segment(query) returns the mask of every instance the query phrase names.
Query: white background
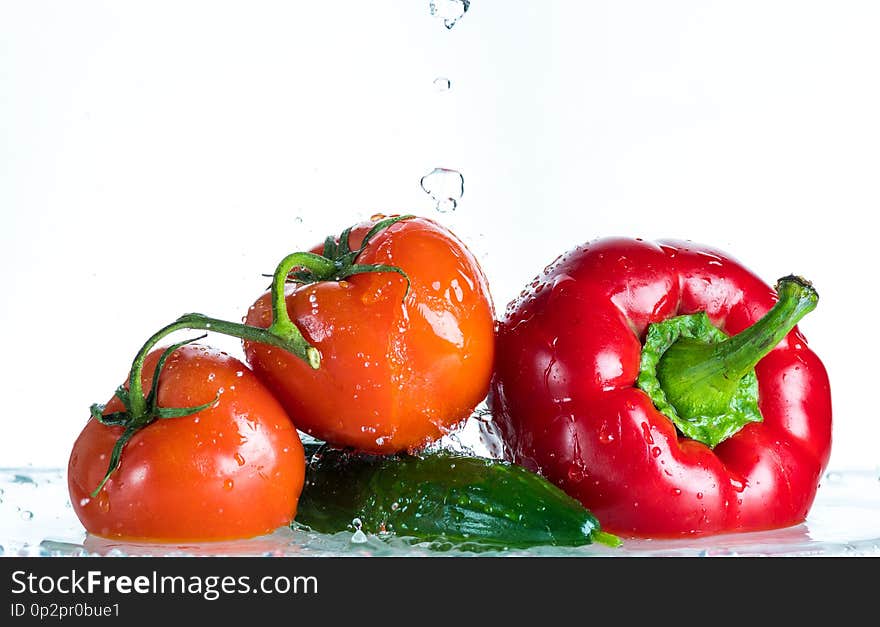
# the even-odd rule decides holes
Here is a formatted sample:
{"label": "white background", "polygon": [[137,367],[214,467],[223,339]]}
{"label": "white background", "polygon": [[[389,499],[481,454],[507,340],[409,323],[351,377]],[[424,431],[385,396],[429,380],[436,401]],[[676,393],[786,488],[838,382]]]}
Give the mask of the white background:
{"label": "white background", "polygon": [[[89,403],[108,400],[146,336],[184,312],[195,311],[238,320],[280,258],[377,211],[410,211],[441,218],[469,243],[484,265],[499,309],[550,260],[577,243],[605,235],[687,238],[728,250],[769,281],[793,271],[813,279],[823,297],[818,310],[800,325],[831,374],[835,413],[834,468],[877,468],[880,394],[875,378],[878,248],[874,225],[880,198],[880,3],[872,1],[539,1],[479,0],[451,31],[429,14],[428,0],[339,2],[60,2],[0,0],[0,326],[2,330],[0,466],[65,466],[71,443],[87,419]],[[418,184],[421,176],[437,166],[461,170],[466,192],[454,216],[438,215]],[[432,84],[439,75],[451,79],[452,90],[439,94]],[[215,337],[214,344],[235,350],[236,343]]]}

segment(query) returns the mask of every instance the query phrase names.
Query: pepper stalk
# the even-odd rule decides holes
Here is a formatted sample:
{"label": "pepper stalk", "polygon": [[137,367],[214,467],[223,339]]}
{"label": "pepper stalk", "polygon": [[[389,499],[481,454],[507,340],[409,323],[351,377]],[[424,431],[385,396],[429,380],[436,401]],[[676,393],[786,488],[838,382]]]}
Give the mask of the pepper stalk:
{"label": "pepper stalk", "polygon": [[650,396],[656,407],[674,423],[684,435],[713,447],[740,430],[746,423],[763,421],[758,405],[758,388],[754,368],[794,327],[805,315],[817,307],[818,294],[811,284],[803,278],[791,275],[780,279],[775,287],[780,299],[764,317],[735,336],[729,337],[712,325],[705,313],[681,316],[650,325],[643,350],[637,385]]}

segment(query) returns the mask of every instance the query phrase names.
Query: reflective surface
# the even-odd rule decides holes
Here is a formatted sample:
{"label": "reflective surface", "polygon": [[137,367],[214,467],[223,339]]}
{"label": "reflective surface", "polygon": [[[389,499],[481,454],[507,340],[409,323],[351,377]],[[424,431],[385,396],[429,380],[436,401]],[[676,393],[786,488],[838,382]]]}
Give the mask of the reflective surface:
{"label": "reflective surface", "polygon": [[[204,555],[327,556],[433,556],[474,555],[453,550],[439,551],[424,545],[411,546],[399,538],[386,539],[354,533],[328,535],[282,529],[271,535],[243,541],[191,545],[129,544],[88,536],[76,518],[68,500],[64,470],[24,468],[20,469],[0,469],[0,555],[45,556]],[[619,550],[596,546],[573,548],[539,547],[523,551],[487,552],[479,555],[590,556],[880,556],[880,481],[876,472],[831,472],[824,477],[813,508],[805,524],[782,530],[678,540],[629,540]]]}

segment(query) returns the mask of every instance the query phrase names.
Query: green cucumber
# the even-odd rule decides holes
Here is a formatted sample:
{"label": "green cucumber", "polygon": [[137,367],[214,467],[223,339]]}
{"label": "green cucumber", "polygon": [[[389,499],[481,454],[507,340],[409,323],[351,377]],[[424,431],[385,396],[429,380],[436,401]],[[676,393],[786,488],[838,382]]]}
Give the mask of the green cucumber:
{"label": "green cucumber", "polygon": [[542,477],[521,467],[500,461],[445,452],[414,456],[376,456],[326,448],[315,453],[308,466],[305,485],[299,501],[296,522],[324,534],[354,529],[357,523],[364,532],[382,535],[393,534],[414,542],[432,541],[436,549],[474,545],[489,548],[523,548],[540,545],[577,546],[598,542],[612,546],[621,543],[616,536],[602,532],[596,518],[577,501]]}

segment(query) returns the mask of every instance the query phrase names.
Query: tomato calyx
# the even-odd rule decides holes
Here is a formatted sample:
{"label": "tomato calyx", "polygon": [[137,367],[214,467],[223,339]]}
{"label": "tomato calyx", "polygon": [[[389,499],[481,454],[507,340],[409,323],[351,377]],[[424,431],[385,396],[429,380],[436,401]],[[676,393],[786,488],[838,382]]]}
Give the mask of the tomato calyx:
{"label": "tomato calyx", "polygon": [[[350,248],[349,239],[353,227],[346,228],[338,237],[328,236],[325,240],[322,254],[304,252],[294,253],[282,260],[273,275],[273,295],[283,297],[283,289],[277,289],[278,285],[288,282],[307,284],[325,281],[341,281],[356,274],[390,272],[397,273],[407,281],[406,297],[412,284],[406,272],[399,267],[385,264],[358,264],[357,259],[374,237],[397,222],[413,218],[413,214],[382,219],[372,226],[363,239],[360,246],[353,250]],[[273,302],[273,309],[278,305]]]}
{"label": "tomato calyx", "polygon": [[277,313],[275,328],[266,329],[222,320],[195,313],[186,314],[153,334],[140,349],[133,362],[129,376],[129,387],[121,386],[114,393],[124,406],[124,411],[104,415],[105,405],[93,404],[90,409],[91,417],[108,426],[120,426],[125,428],[114,446],[105,476],[91,495],[95,497],[119,465],[123,448],[136,432],[159,419],[188,416],[213,406],[217,399],[206,404],[193,407],[175,408],[159,407],[157,403],[158,387],[161,370],[169,356],[180,347],[206,337],[205,335],[172,345],[163,352],[153,373],[151,389],[145,395],[142,382],[144,363],[147,355],[154,346],[167,335],[183,329],[213,331],[234,337],[275,346],[300,357],[314,369],[320,368],[320,352],[308,343],[290,319],[285,308]]}
{"label": "tomato calyx", "polygon": [[124,411],[113,412],[104,415],[105,405],[95,403],[90,408],[91,417],[105,425],[123,427],[124,431],[116,441],[112,450],[107,471],[99,484],[91,494],[94,499],[119,465],[123,448],[135,433],[157,420],[190,416],[215,405],[219,399],[220,393],[210,402],[196,406],[175,408],[169,407],[159,407],[158,402],[158,385],[161,372],[168,358],[174,351],[183,346],[207,337],[207,333],[197,337],[174,344],[165,349],[158,360],[154,373],[150,391],[144,399],[144,408],[137,412],[133,408],[131,391],[122,385],[117,388],[115,395],[124,406]]}

